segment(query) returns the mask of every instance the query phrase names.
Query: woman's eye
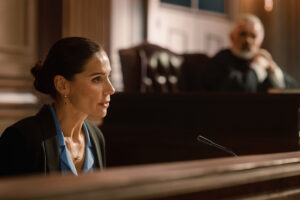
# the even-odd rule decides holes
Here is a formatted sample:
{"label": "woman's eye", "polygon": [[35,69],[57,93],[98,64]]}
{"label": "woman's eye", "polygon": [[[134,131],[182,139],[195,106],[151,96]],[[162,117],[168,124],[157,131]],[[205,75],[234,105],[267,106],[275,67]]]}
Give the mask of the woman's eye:
{"label": "woman's eye", "polygon": [[92,79],[92,82],[97,83],[101,81],[101,77],[96,77]]}

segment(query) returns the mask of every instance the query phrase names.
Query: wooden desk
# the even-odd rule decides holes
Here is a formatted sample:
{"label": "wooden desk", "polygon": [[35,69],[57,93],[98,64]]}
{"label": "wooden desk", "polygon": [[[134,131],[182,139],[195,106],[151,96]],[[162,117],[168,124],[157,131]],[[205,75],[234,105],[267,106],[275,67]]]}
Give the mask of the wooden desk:
{"label": "wooden desk", "polygon": [[267,200],[300,199],[300,152],[292,152],[279,154],[251,156],[236,158],[228,158],[160,164],[108,169],[102,172],[98,172],[85,174],[76,177],[72,175],[55,175],[47,177],[40,176],[6,179],[0,179],[0,200],[20,200],[31,199],[48,200],[52,199],[59,200],[80,200],[84,199],[93,200],[99,199],[104,200],[123,200],[127,199],[144,200],[171,200],[228,199],[262,199]]}
{"label": "wooden desk", "polygon": [[299,95],[289,94],[219,94],[207,93],[153,94],[132,94],[120,93],[112,96],[111,106],[101,128],[106,137],[108,165],[115,166],[186,160],[226,156],[230,155],[210,146],[197,141],[197,135],[201,134],[218,143],[231,149],[239,155],[281,152],[298,150],[298,119]]}

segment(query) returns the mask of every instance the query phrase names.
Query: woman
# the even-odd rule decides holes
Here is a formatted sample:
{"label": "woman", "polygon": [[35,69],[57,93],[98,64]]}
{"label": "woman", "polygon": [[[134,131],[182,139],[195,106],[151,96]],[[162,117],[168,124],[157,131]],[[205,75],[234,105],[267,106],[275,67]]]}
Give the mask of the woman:
{"label": "woman", "polygon": [[34,85],[37,90],[43,93],[48,94],[53,98],[53,105],[45,105],[35,116],[24,119],[11,126],[6,129],[0,139],[0,154],[1,158],[0,171],[0,175],[12,175],[34,173],[42,173],[47,174],[55,172],[70,173],[77,175],[81,172],[93,171],[95,169],[102,169],[105,165],[104,139],[100,130],[85,119],[89,116],[100,117],[105,117],[109,105],[110,97],[115,91],[109,79],[111,68],[108,58],[104,50],[97,44],[89,39],[77,37],[71,37],[62,39],[56,42],[50,50],[43,64],[37,64],[30,70],[35,78]]}

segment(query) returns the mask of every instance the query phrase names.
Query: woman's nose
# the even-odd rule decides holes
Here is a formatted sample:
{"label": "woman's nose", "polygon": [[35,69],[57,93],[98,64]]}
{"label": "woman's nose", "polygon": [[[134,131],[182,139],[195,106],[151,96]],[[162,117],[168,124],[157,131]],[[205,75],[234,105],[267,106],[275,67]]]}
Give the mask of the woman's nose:
{"label": "woman's nose", "polygon": [[108,80],[107,87],[105,93],[105,94],[109,95],[113,95],[115,92],[115,90],[111,82],[109,81],[111,80]]}

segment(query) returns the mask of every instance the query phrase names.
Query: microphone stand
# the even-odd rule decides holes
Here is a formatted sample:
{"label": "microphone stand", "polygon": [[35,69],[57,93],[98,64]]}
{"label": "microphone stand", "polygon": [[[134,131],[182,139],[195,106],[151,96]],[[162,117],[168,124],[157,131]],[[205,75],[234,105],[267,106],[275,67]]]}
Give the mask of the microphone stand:
{"label": "microphone stand", "polygon": [[220,145],[210,140],[199,134],[197,137],[197,140],[206,144],[217,148],[230,154],[235,157],[238,157],[238,155],[236,154],[231,150],[230,149]]}

